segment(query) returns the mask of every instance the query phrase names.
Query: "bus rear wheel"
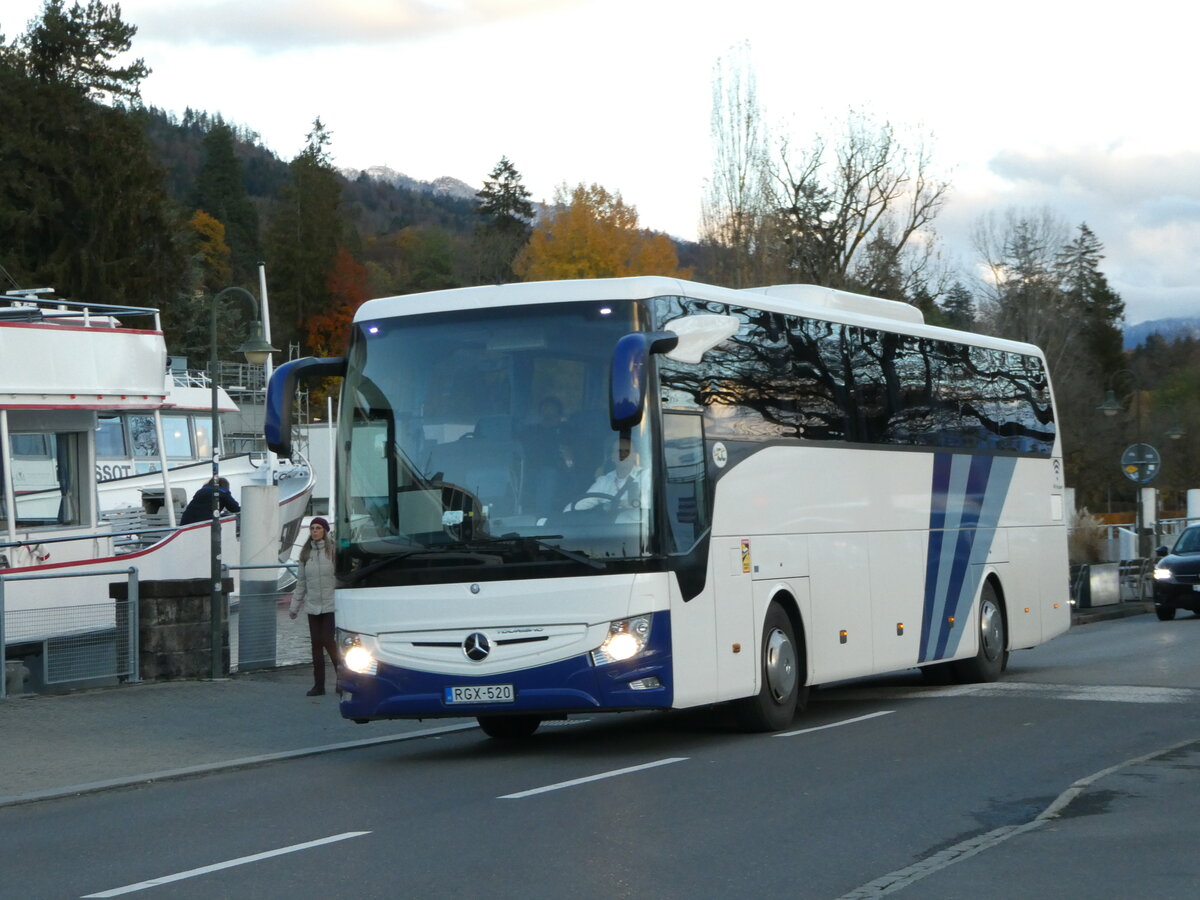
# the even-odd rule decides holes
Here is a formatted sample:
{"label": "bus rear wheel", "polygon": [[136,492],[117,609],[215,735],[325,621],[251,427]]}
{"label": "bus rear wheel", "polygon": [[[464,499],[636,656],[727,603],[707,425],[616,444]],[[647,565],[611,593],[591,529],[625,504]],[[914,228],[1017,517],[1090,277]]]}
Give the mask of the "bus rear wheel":
{"label": "bus rear wheel", "polygon": [[978,634],[978,651],[973,658],[956,661],[952,664],[956,678],[963,683],[993,682],[998,680],[1007,663],[1008,652],[1006,631],[1003,612],[992,582],[986,582],[982,588],[979,607]]}
{"label": "bus rear wheel", "polygon": [[790,619],[779,604],[773,603],[766,613],[760,655],[760,690],[755,696],[736,701],[734,707],[740,724],[744,730],[752,732],[765,732],[781,730],[792,722],[805,689],[802,685],[804,668]]}
{"label": "bus rear wheel", "polygon": [[542,720],[537,716],[517,715],[519,716],[478,716],[477,721],[482,731],[491,738],[502,739],[521,739],[531,737],[540,725]]}

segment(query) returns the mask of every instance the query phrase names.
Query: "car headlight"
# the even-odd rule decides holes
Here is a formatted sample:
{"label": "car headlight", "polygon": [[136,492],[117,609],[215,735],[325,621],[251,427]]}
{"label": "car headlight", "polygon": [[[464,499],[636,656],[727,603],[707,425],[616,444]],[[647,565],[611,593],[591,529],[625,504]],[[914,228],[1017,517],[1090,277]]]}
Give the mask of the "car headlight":
{"label": "car headlight", "polygon": [[629,659],[643,651],[647,643],[651,629],[651,616],[644,615],[611,622],[606,636],[600,647],[591,652],[593,663],[598,666]]}
{"label": "car headlight", "polygon": [[1169,581],[1172,577],[1172,573],[1169,568],[1161,567],[1154,567],[1153,576],[1156,581]]}
{"label": "car headlight", "polygon": [[358,674],[371,675],[377,674],[378,668],[378,661],[363,643],[362,635],[341,629],[336,629],[336,640],[342,657],[343,663],[347,669]]}

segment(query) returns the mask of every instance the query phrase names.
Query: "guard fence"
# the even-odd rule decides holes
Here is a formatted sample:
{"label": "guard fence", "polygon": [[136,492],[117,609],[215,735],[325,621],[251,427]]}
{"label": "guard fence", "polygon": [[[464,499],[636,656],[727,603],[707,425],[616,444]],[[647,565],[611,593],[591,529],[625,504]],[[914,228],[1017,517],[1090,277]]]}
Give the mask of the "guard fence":
{"label": "guard fence", "polygon": [[[138,568],[134,567],[41,573],[0,574],[0,686],[0,699],[24,694],[141,682],[141,661]],[[226,567],[239,573],[237,592],[229,595],[227,613],[230,672],[301,664],[312,659],[307,624],[303,615],[292,621],[287,613],[292,595],[290,565]],[[92,579],[85,593],[98,593],[97,578],[128,580],[126,599],[25,609],[7,608],[4,588],[14,582],[60,579]]]}

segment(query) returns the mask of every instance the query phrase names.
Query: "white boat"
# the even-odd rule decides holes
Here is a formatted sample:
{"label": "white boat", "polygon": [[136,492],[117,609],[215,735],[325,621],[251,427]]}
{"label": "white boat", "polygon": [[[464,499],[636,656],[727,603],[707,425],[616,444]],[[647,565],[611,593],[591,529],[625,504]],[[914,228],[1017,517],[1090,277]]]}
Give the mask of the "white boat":
{"label": "white boat", "polygon": [[[88,304],[43,298],[40,292],[16,292],[0,297],[0,572],[7,576],[55,574],[74,577],[6,580],[2,590],[7,622],[3,642],[9,646],[113,627],[114,614],[107,587],[122,576],[113,573],[136,565],[140,580],[210,577],[210,522],[175,527],[186,500],[213,474],[210,443],[211,388],[194,382],[178,384],[168,376],[168,356],[156,309]],[[246,484],[279,484],[281,547],[289,550],[312,492],[312,476],[304,462],[274,468],[246,454],[220,461],[220,474],[230,480],[235,497]],[[238,564],[236,517],[222,519],[222,557],[230,565]],[[219,406],[225,411],[236,409],[226,393],[219,391]]]}

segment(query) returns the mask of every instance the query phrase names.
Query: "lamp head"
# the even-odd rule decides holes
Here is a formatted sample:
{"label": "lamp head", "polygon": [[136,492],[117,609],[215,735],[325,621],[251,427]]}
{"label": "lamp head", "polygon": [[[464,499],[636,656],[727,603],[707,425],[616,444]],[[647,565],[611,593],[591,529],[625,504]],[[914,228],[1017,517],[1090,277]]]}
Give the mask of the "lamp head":
{"label": "lamp head", "polygon": [[1105,398],[1101,405],[1096,408],[1108,417],[1114,416],[1124,408],[1117,399],[1114,390],[1110,389],[1106,391]]}
{"label": "lamp head", "polygon": [[237,350],[243,354],[249,363],[256,365],[264,365],[269,358],[271,353],[278,352],[277,348],[273,347],[264,339],[262,325],[256,320],[253,325],[251,335]]}

